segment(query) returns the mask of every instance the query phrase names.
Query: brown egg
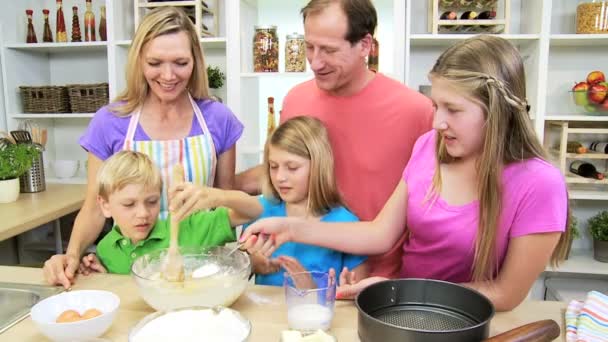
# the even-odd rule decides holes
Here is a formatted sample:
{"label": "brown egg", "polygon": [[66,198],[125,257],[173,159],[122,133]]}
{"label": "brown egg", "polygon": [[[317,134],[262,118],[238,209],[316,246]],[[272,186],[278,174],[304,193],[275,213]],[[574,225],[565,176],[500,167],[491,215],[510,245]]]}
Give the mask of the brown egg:
{"label": "brown egg", "polygon": [[65,323],[78,321],[82,319],[81,315],[76,311],[74,310],[66,310],[60,314],[56,320],[57,323]]}
{"label": "brown egg", "polygon": [[82,318],[83,320],[87,319],[90,319],[101,315],[102,313],[100,310],[93,308],[84,312],[83,316],[82,314]]}

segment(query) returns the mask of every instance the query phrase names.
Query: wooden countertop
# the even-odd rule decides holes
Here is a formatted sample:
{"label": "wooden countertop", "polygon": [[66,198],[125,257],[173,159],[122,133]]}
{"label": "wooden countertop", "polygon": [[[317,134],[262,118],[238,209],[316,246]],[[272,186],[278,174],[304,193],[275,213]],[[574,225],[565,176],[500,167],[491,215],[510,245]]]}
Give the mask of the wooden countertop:
{"label": "wooden countertop", "polygon": [[0,241],[7,239],[22,233],[40,225],[47,223],[65,215],[80,209],[84,201],[86,189],[86,185],[64,184],[46,184],[46,190],[38,193],[21,193],[17,201],[10,203],[4,203],[0,204]]}
{"label": "wooden countertop", "polygon": [[[287,319],[283,289],[278,287],[251,285],[231,308],[237,310],[252,322],[252,333],[249,341],[278,341],[281,331],[287,329]],[[97,274],[86,277],[80,277],[73,289],[102,289],[111,291],[117,294],[121,300],[119,311],[112,325],[103,337],[110,341],[127,341],[129,330],[142,318],[153,311],[139,295],[135,283],[129,276],[119,275]],[[552,319],[559,323],[562,329],[562,341],[564,334],[563,314],[567,303],[557,302],[539,302],[527,301],[512,311],[504,313],[497,313],[491,323],[491,336],[537,320]],[[337,301],[333,323],[331,333],[337,337],[338,341],[358,341],[357,332],[357,311],[352,301]],[[46,341],[29,317],[0,335],[0,340],[7,341],[35,342]],[[0,282],[13,282],[43,284],[42,269],[0,266]]]}

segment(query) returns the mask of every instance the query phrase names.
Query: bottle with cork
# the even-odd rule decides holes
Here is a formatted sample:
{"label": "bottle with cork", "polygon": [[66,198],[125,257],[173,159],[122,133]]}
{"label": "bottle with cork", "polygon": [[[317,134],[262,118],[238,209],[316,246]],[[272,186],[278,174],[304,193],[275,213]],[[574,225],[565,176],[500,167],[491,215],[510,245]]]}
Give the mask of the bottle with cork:
{"label": "bottle with cork", "polygon": [[378,72],[379,68],[379,44],[378,40],[374,37],[373,38],[372,43],[370,51],[368,55],[368,69],[373,71]]}
{"label": "bottle with cork", "polygon": [[84,18],[85,35],[84,36],[86,42],[91,41],[96,41],[95,26],[95,18],[94,14],[92,10],[92,4],[91,0],[86,0],[85,5],[86,3],[86,8]]}
{"label": "bottle with cork", "polygon": [[56,41],[59,42],[67,42],[67,34],[62,6],[62,0],[57,0],[56,2],[57,6],[56,19]]}
{"label": "bottle with cork", "polygon": [[275,129],[276,127],[275,115],[274,110],[274,97],[268,97],[267,102],[268,102],[268,106],[267,127],[267,136],[270,136]]}
{"label": "bottle with cork", "polygon": [[53,38],[52,33],[49,22],[49,15],[50,11],[47,9],[43,9],[44,25],[43,42],[53,42]]}
{"label": "bottle with cork", "polygon": [[33,9],[28,9],[24,12],[26,12],[28,27],[26,41],[26,43],[37,43],[37,39],[32,20],[33,13]]}

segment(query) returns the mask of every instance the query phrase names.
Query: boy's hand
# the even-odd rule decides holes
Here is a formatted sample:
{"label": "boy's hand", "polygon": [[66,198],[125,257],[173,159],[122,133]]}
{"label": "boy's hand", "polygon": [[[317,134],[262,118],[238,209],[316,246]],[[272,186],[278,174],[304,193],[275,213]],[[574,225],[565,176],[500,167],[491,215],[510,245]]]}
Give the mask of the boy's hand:
{"label": "boy's hand", "polygon": [[107,273],[107,271],[101,263],[95,254],[91,253],[83,257],[79,267],[79,273],[84,275],[88,275],[93,272],[100,273]]}
{"label": "boy's hand", "polygon": [[186,217],[198,211],[213,208],[220,206],[223,193],[222,190],[202,185],[197,185],[188,182],[178,184],[171,187],[168,192],[169,202],[169,209],[173,216],[180,221]]}

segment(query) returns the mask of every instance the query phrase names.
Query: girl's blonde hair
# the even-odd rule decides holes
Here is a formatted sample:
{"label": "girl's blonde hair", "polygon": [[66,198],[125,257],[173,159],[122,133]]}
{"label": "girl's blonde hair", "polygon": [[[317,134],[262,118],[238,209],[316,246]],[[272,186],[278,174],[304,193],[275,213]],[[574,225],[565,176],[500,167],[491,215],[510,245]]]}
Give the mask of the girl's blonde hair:
{"label": "girl's blonde hair", "polygon": [[142,185],[147,189],[157,189],[161,192],[162,184],[160,171],[147,155],[139,152],[123,150],[113,155],[104,162],[98,171],[97,178],[98,195],[107,201],[110,195],[116,191],[118,191],[130,184],[135,184]]}
{"label": "girl's blonde hair", "polygon": [[[534,133],[528,114],[529,107],[526,100],[525,76],[523,62],[517,50],[507,41],[498,37],[487,35],[480,35],[460,42],[447,49],[439,58],[428,76],[448,81],[481,106],[485,114],[484,141],[480,158],[477,162],[478,177],[479,223],[476,240],[472,277],[474,281],[493,279],[497,271],[496,238],[502,204],[501,174],[505,165],[533,158],[547,159],[544,149]],[[433,180],[432,193],[439,194],[441,187],[441,177],[439,164],[452,162],[453,158],[447,153],[441,134],[437,134],[436,154],[438,163]],[[551,260],[554,265],[565,258],[570,232],[567,222],[566,229],[553,253]]]}
{"label": "girl's blonde hair", "polygon": [[205,99],[209,96],[206,66],[201,45],[195,28],[188,16],[180,9],[172,7],[159,7],[149,12],[143,19],[137,29],[129,51],[126,70],[126,89],[115,99],[116,103],[111,106],[112,111],[116,112],[118,116],[126,116],[144,103],[149,87],[143,73],[143,49],[146,43],[162,35],[185,32],[189,38],[193,60],[193,70],[187,88],[191,95],[196,99]]}
{"label": "girl's blonde hair", "polygon": [[277,128],[267,140],[264,151],[264,169],[265,174],[262,186],[262,192],[265,197],[272,200],[280,201],[280,196],[272,184],[269,168],[269,151],[271,147],[283,150],[287,152],[310,160],[310,171],[308,183],[308,213],[314,216],[320,216],[326,214],[332,208],[345,205],[338,191],[334,174],[334,161],[327,130],[320,120],[306,116],[299,116],[286,121]]}

